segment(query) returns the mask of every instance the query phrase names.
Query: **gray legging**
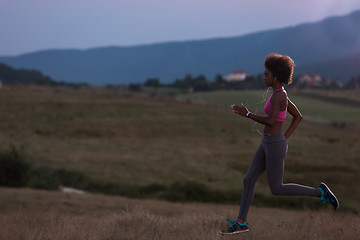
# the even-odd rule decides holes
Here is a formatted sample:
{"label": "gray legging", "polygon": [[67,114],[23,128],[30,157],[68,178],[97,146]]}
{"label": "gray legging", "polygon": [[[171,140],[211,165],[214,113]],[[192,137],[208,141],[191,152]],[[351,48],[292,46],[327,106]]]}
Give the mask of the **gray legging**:
{"label": "gray legging", "polygon": [[275,195],[285,195],[312,196],[317,197],[319,193],[317,189],[296,184],[283,184],[284,160],[287,150],[287,143],[285,137],[281,134],[277,135],[271,136],[263,136],[261,144],[257,150],[244,179],[244,186],[242,194],[238,218],[245,220],[247,216],[250,205],[254,197],[254,190],[255,184],[260,175],[266,170],[271,192]]}

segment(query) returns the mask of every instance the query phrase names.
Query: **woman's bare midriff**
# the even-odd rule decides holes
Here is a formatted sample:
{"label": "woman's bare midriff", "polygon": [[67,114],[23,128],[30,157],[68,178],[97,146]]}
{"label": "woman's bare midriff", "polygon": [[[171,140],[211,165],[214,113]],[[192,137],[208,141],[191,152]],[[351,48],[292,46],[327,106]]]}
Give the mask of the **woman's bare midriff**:
{"label": "woman's bare midriff", "polygon": [[283,122],[279,121],[275,121],[275,122],[272,127],[265,125],[264,130],[264,135],[277,135],[282,133],[282,126]]}

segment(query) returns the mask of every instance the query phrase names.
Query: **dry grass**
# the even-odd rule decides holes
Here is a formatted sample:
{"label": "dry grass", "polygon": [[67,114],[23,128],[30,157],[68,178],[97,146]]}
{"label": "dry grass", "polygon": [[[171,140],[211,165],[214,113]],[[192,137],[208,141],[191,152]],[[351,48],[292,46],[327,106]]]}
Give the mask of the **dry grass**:
{"label": "dry grass", "polygon": [[320,211],[295,211],[252,207],[248,218],[250,232],[234,236],[223,236],[219,234],[219,230],[227,226],[224,217],[234,218],[238,210],[238,205],[223,205],[192,203],[174,203],[152,200],[138,200],[89,194],[83,195],[71,195],[59,193],[25,189],[14,189],[0,188],[1,201],[0,226],[0,239],[12,240],[29,239],[49,239],[53,240],[82,239],[90,240],[151,239],[160,240],[164,239],[184,240],[195,239],[199,240],[226,239],[357,239],[360,233],[360,217],[349,213],[333,212],[331,208]]}

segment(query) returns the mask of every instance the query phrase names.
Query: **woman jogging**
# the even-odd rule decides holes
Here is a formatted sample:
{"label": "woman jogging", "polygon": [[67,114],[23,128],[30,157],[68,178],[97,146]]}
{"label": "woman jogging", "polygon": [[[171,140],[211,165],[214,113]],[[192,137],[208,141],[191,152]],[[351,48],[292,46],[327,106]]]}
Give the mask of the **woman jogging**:
{"label": "woman jogging", "polygon": [[[293,60],[288,56],[277,54],[270,54],[266,56],[265,63],[264,81],[267,87],[272,87],[273,92],[267,101],[264,108],[266,116],[260,116],[250,112],[242,103],[241,106],[232,105],[233,113],[252,119],[252,120],[264,125],[262,141],[254,156],[249,168],[244,178],[240,209],[237,220],[232,221],[228,220],[232,225],[225,230],[221,230],[221,234],[234,234],[249,231],[246,221],[247,216],[250,205],[254,197],[254,190],[255,184],[260,175],[266,170],[271,192],[275,195],[291,195],[320,197],[320,200],[332,204],[335,210],[339,207],[339,203],[336,197],[331,191],[326,184],[322,183],[316,188],[295,184],[283,184],[284,161],[287,150],[287,140],[297,127],[302,118],[301,114],[295,105],[288,97],[286,92],[283,87],[283,84],[291,84],[294,66]],[[282,130],[282,126],[288,112],[292,116],[292,120],[288,128],[283,135]]]}

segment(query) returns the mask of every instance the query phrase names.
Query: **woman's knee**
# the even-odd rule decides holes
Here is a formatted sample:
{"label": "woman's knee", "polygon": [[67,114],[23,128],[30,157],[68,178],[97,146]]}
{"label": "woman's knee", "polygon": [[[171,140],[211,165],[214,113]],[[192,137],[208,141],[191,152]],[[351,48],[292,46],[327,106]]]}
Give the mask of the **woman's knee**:
{"label": "woman's knee", "polygon": [[283,195],[283,190],[282,192],[283,188],[282,190],[282,185],[270,185],[270,189],[273,195]]}
{"label": "woman's knee", "polygon": [[243,182],[244,186],[249,186],[251,184],[251,180],[252,180],[250,176],[249,175],[245,175],[244,179],[243,177]]}

